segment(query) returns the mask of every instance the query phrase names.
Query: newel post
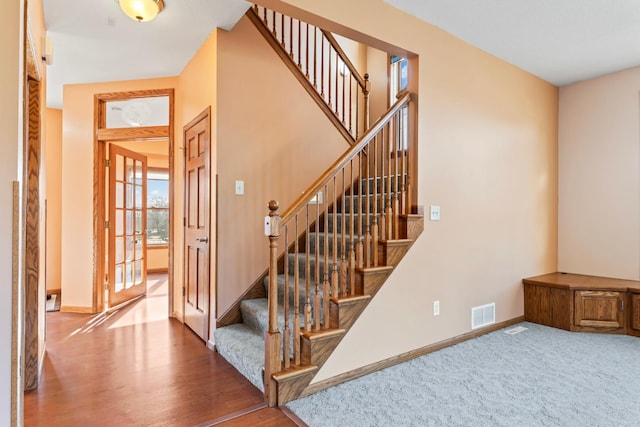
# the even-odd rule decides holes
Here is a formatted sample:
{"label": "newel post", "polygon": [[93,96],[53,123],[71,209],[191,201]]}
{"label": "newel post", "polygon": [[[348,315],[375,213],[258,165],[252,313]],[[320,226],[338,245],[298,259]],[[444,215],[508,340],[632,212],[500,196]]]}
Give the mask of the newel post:
{"label": "newel post", "polygon": [[279,207],[279,203],[273,199],[268,206],[270,211],[268,216],[265,220],[265,232],[269,239],[269,277],[268,296],[269,318],[268,330],[265,334],[265,357],[264,380],[265,397],[266,403],[270,406],[275,406],[277,403],[277,384],[271,375],[281,370],[281,342],[282,338],[278,328],[278,274],[277,270],[278,256],[278,242],[280,234],[281,219],[277,211]]}
{"label": "newel post", "polygon": [[369,79],[369,75],[367,72],[364,76],[365,85],[363,89],[364,101],[364,133],[368,130],[370,126],[370,98],[371,84]]}

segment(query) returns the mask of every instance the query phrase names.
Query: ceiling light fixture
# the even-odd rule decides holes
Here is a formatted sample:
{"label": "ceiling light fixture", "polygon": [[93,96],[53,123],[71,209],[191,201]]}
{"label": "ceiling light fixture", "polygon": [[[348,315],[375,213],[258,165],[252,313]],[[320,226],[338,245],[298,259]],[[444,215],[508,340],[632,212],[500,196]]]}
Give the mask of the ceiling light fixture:
{"label": "ceiling light fixture", "polygon": [[163,0],[118,0],[120,6],[124,13],[132,19],[141,22],[145,22],[150,21],[156,17],[164,8],[164,4]]}

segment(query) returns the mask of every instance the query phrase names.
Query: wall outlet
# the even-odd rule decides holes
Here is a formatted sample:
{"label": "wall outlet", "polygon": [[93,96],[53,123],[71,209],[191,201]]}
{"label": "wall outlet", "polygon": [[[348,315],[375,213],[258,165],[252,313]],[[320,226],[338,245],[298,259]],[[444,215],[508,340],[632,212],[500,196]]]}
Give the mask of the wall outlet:
{"label": "wall outlet", "polygon": [[440,302],[441,301],[437,300],[433,302],[433,315],[435,316],[439,316],[440,314]]}
{"label": "wall outlet", "polygon": [[238,181],[235,181],[235,194],[238,195],[244,195],[244,181],[240,180],[236,180]]}

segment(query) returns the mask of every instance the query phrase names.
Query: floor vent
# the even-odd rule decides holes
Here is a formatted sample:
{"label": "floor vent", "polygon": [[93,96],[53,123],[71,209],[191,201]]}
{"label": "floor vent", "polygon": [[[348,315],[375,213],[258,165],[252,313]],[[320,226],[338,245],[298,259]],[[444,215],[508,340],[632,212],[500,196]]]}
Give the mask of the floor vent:
{"label": "floor vent", "polygon": [[523,326],[518,326],[504,331],[505,334],[514,335],[525,331],[529,329]]}
{"label": "floor vent", "polygon": [[495,323],[495,303],[485,305],[472,308],[472,329],[474,329],[489,325]]}

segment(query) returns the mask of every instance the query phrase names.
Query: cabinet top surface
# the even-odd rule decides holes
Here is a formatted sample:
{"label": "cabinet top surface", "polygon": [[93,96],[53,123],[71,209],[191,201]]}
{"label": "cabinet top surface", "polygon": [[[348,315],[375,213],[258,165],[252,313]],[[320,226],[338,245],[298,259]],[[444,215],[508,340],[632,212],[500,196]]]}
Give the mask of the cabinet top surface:
{"label": "cabinet top surface", "polygon": [[570,289],[602,289],[640,292],[640,281],[628,280],[594,276],[557,272],[523,279],[523,284],[531,284]]}

